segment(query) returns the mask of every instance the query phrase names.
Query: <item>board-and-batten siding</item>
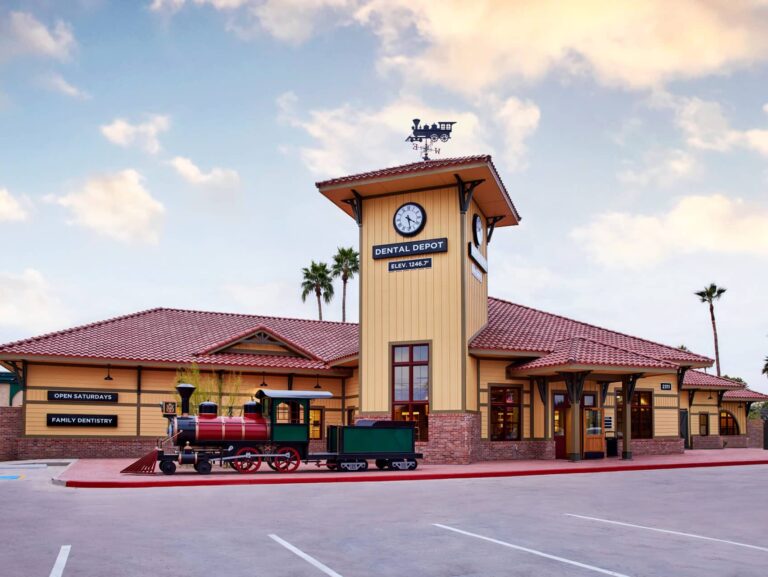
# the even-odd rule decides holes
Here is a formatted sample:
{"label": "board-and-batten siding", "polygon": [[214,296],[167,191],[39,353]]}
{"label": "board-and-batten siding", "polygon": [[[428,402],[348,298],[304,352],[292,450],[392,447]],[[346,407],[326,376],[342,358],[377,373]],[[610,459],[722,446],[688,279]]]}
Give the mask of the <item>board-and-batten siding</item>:
{"label": "board-and-batten siding", "polygon": [[[635,390],[652,392],[653,404],[653,431],[654,437],[679,437],[679,410],[680,406],[675,374],[668,375],[654,375],[638,379]],[[611,418],[611,428],[606,428],[607,432],[618,433],[616,414],[615,394],[621,392],[622,387],[621,383],[612,383],[609,387],[609,393],[605,408],[605,415]],[[667,390],[661,389],[662,383],[671,383],[673,389]]]}
{"label": "board-and-batten siding", "polygon": [[[506,367],[510,361],[496,361],[483,359],[480,368],[480,393],[481,439],[488,439],[490,431],[490,410],[489,406],[490,400],[489,388],[493,385],[507,385],[520,387],[523,391],[522,400],[523,407],[522,422],[523,439],[530,439],[530,425],[531,413],[529,405],[534,397],[530,381],[526,379],[506,379]],[[538,396],[538,391],[535,391],[535,396]]]}
{"label": "board-and-batten siding", "polygon": [[[465,230],[465,243],[459,248],[462,257],[465,270],[465,314],[467,347],[470,340],[477,333],[487,324],[488,306],[488,275],[483,273],[481,282],[472,275],[472,261],[468,255],[468,244],[473,242],[473,218],[475,214],[479,214],[485,224],[485,216],[473,199],[463,221]],[[466,383],[465,406],[466,410],[471,411],[479,410],[477,401],[478,395],[477,368],[476,359],[469,357],[466,368]],[[484,240],[479,249],[482,254],[488,259],[487,240],[484,234]],[[465,350],[465,355],[469,352]]]}
{"label": "board-and-batten siding", "polygon": [[[362,265],[361,298],[368,305],[362,310],[361,328],[362,386],[361,411],[389,414],[391,390],[390,344],[396,342],[432,342],[430,363],[431,371],[430,405],[432,411],[462,410],[461,274],[460,217],[456,187],[364,200],[361,252]],[[431,239],[448,237],[448,252],[421,256],[373,260],[372,245]],[[412,200],[424,207],[428,217],[424,230],[416,236],[407,239],[397,234],[392,225],[393,215],[400,205]],[[424,257],[432,257],[432,269],[395,272],[388,272],[388,262]]]}

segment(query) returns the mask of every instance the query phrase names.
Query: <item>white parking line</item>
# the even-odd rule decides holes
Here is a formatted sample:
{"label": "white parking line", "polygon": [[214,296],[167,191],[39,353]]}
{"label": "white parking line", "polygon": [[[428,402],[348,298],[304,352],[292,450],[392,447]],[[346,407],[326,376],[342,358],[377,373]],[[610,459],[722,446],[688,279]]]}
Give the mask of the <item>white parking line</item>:
{"label": "white parking line", "polygon": [[710,541],[722,543],[751,549],[768,552],[768,548],[727,540],[710,537],[677,531],[646,526],[622,522],[592,517],[574,514],[565,513],[566,516],[605,523],[628,527],[648,530],[662,533],[675,535]]}
{"label": "white parking line", "polygon": [[616,577],[629,577],[626,575],[597,567],[576,561],[553,555],[503,541],[488,537],[440,524],[433,524],[434,526],[468,536],[476,538],[541,557],[562,563],[578,567],[599,573]]}
{"label": "white parking line", "polygon": [[65,545],[61,547],[61,548],[55,563],[50,573],[50,577],[62,577],[65,566],[71,549],[71,545]]}
{"label": "white parking line", "polygon": [[342,576],[311,556],[305,553],[291,544],[274,534],[269,534],[268,536],[275,541],[293,553],[306,561],[331,577],[342,577]]}

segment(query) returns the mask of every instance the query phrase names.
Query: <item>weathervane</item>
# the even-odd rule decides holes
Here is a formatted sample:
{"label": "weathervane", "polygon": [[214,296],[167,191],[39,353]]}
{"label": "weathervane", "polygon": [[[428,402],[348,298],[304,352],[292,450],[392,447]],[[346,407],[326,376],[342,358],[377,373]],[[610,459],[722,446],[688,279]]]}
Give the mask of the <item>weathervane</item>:
{"label": "weathervane", "polygon": [[450,139],[451,135],[452,127],[456,122],[448,122],[442,121],[436,124],[430,125],[426,123],[420,126],[420,118],[413,119],[412,135],[406,138],[406,142],[411,142],[414,150],[420,151],[422,160],[429,161],[429,153],[440,154],[440,149],[434,146],[437,141],[446,142]]}

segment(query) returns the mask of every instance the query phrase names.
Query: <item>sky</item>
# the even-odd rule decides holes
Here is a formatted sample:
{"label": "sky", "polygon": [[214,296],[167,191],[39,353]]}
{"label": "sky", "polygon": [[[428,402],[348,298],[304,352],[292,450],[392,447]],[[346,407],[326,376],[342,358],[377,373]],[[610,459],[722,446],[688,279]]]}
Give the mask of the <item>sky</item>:
{"label": "sky", "polygon": [[[406,142],[412,118],[456,121],[452,140],[442,146],[442,157],[490,153],[523,219],[519,227],[498,229],[489,249],[491,295],[714,357],[709,311],[692,293],[713,282],[728,289],[716,306],[723,373],[745,379],[752,388],[768,393],[768,379],[760,373],[768,350],[768,65],[768,1],[580,1],[272,0],[0,1],[0,323],[0,342],[159,306],[314,318],[317,305],[300,300],[301,269],[313,260],[329,261],[338,246],[357,246],[355,222],[317,193],[317,180],[419,160]],[[341,319],[340,289],[324,318]],[[347,308],[356,322],[357,287],[352,284]]]}

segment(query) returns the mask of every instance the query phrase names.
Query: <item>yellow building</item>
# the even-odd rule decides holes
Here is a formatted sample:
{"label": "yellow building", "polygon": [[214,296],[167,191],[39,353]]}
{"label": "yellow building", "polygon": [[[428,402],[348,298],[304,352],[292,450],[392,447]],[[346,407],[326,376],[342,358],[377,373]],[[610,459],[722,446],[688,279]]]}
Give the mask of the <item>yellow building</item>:
{"label": "yellow building", "polygon": [[321,443],[327,424],[350,424],[358,417],[415,421],[422,450],[430,461],[462,463],[488,459],[601,457],[619,450],[626,459],[635,454],[682,452],[685,447],[722,447],[745,446],[748,404],[762,397],[739,384],[697,371],[713,364],[707,357],[489,297],[487,276],[492,273],[491,240],[521,219],[488,155],[422,162],[318,183],[319,192],[352,217],[360,230],[360,324],[164,309],[156,309],[1,346],[0,363],[17,374],[26,394],[17,452],[20,457],[89,455],[116,456],[140,453],[165,432],[159,404],[173,399],[178,370],[197,366],[207,391],[224,409],[235,411],[261,387],[328,390],[334,395],[312,407],[313,437]]}

